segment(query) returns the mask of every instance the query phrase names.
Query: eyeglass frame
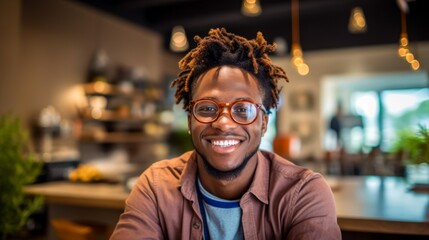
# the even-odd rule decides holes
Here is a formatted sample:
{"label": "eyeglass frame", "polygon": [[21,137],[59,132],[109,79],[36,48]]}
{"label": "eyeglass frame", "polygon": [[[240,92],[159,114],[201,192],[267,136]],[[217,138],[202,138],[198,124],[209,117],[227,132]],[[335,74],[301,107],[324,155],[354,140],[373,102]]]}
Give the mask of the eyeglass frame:
{"label": "eyeglass frame", "polygon": [[[212,99],[199,99],[197,100],[191,100],[188,108],[188,111],[192,113],[193,117],[199,122],[201,123],[208,124],[212,123],[216,121],[220,118],[222,111],[221,109],[223,109],[227,106],[229,118],[230,117],[235,123],[242,125],[249,125],[255,122],[257,118],[259,115],[259,111],[256,112],[256,115],[252,121],[248,123],[241,123],[236,121],[232,115],[232,114],[231,110],[233,105],[240,102],[246,102],[251,104],[255,106],[256,110],[261,110],[264,114],[265,115],[269,113],[265,110],[265,107],[261,104],[256,103],[250,100],[244,99],[234,100],[236,101],[230,102],[218,102]],[[217,115],[212,121],[205,122],[198,119],[198,118],[195,114],[194,108],[197,103],[202,102],[202,101],[206,101],[214,103],[218,108]]]}

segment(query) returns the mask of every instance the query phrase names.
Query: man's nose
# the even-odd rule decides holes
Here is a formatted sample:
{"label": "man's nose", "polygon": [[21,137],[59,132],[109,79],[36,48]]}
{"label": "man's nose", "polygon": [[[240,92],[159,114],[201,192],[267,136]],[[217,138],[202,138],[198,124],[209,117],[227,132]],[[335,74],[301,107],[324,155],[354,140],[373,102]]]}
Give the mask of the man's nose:
{"label": "man's nose", "polygon": [[237,125],[237,123],[233,120],[231,115],[230,114],[228,107],[224,106],[219,114],[219,116],[217,120],[212,123],[212,127],[215,128],[219,129],[223,131],[227,131],[228,130],[236,127]]}

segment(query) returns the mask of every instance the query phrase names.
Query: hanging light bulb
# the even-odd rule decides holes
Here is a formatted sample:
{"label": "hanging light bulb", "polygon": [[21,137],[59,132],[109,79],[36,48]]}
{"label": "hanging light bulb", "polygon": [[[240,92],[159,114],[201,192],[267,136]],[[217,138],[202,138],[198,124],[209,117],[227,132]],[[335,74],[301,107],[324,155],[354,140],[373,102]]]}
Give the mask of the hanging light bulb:
{"label": "hanging light bulb", "polygon": [[170,42],[170,49],[174,52],[181,52],[186,51],[189,47],[189,45],[184,28],[185,27],[178,25],[180,26],[175,26],[172,31]]}
{"label": "hanging light bulb", "polygon": [[252,17],[260,15],[262,11],[259,1],[260,0],[243,0],[241,11],[243,15]]}
{"label": "hanging light bulb", "polygon": [[400,39],[400,45],[398,51],[399,56],[401,57],[405,57],[408,52],[409,54],[408,45],[408,38],[406,33],[402,33]]}
{"label": "hanging light bulb", "polygon": [[414,60],[410,62],[412,63],[410,63],[413,70],[418,70],[420,68],[420,64],[418,60],[414,59]]}
{"label": "hanging light bulb", "polygon": [[303,53],[299,41],[299,9],[298,0],[292,0],[291,4],[293,5],[291,6],[292,12],[292,40],[293,38],[291,51],[292,55],[292,62],[293,66],[294,66],[299,74],[303,76],[307,75],[309,72],[309,67],[305,62],[303,57]]}
{"label": "hanging light bulb", "polygon": [[409,43],[406,25],[406,12],[408,9],[407,5],[404,6],[402,5],[407,3],[399,0],[398,3],[401,3],[400,7],[401,17],[401,33],[399,42],[398,55],[406,60],[414,71],[418,70],[420,68],[420,64],[413,53],[409,50],[408,45],[409,47]]}
{"label": "hanging light bulb", "polygon": [[363,12],[362,8],[358,7],[356,7],[352,9],[350,16],[348,28],[351,33],[362,33],[366,32],[367,28],[365,17]]}
{"label": "hanging light bulb", "polygon": [[307,75],[309,73],[309,69],[308,65],[304,62],[303,56],[301,48],[299,44],[293,44],[292,49],[292,62],[298,73],[303,76]]}

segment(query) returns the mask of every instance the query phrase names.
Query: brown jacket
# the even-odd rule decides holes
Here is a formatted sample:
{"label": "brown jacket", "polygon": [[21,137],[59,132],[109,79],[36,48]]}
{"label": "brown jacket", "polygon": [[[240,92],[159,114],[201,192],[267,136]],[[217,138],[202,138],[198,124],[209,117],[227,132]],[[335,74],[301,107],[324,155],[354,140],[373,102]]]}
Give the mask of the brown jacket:
{"label": "brown jacket", "polygon": [[[241,197],[240,204],[242,211],[242,224],[245,239],[291,239],[295,240],[304,239],[314,240],[319,239],[341,239],[341,234],[336,219],[335,205],[332,193],[328,185],[321,175],[296,165],[270,152],[258,151],[258,162],[253,181],[248,191]],[[187,152],[180,157],[155,163],[142,174],[134,187],[127,200],[124,212],[121,216],[113,234],[110,240],[159,239],[203,239],[203,229],[195,185],[197,172],[196,156],[194,152]]]}

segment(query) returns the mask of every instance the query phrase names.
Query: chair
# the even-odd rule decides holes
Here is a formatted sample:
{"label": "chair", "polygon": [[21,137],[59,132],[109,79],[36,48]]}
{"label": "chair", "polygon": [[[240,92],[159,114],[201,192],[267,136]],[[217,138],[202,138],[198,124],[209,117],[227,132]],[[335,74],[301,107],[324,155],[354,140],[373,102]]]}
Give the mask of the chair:
{"label": "chair", "polygon": [[364,158],[363,154],[361,152],[357,153],[347,153],[344,147],[334,151],[325,151],[324,161],[325,163],[327,174],[332,175],[340,175],[344,176],[355,175],[362,175],[362,165]]}

